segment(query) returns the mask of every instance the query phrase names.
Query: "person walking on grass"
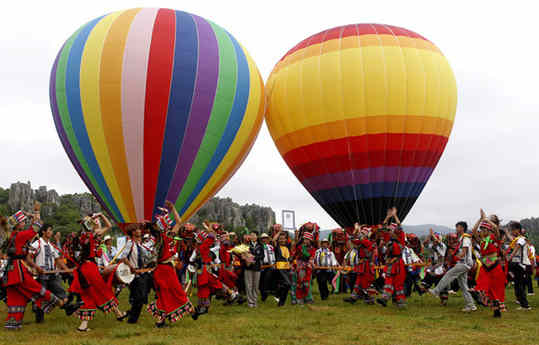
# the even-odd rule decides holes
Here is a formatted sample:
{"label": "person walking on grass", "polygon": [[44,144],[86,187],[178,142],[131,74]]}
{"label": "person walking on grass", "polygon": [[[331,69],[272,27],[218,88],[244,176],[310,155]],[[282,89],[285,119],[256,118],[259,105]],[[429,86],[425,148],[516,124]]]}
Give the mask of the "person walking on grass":
{"label": "person walking on grass", "polygon": [[440,297],[440,293],[446,289],[456,279],[462,292],[466,305],[462,310],[464,312],[471,312],[477,310],[472,297],[468,289],[467,281],[469,270],[473,267],[472,248],[472,240],[470,235],[466,233],[468,227],[466,222],[462,221],[456,224],[456,230],[459,240],[456,250],[456,256],[458,260],[457,264],[447,271],[447,272],[434,289],[428,289],[430,294],[438,298]]}
{"label": "person walking on grass", "polygon": [[514,286],[515,296],[520,306],[517,310],[532,310],[528,303],[526,290],[527,284],[526,285],[527,277],[526,266],[531,265],[528,251],[529,249],[527,240],[522,234],[522,225],[518,222],[511,222],[510,225],[511,232],[510,255],[508,259],[509,265],[509,270],[514,277]]}
{"label": "person walking on grass", "polygon": [[315,251],[314,263],[316,271],[316,277],[320,294],[321,300],[327,300],[329,294],[328,283],[330,283],[334,275],[334,271],[333,268],[337,267],[338,263],[333,252],[329,248],[329,240],[324,238],[321,242],[321,247]]}

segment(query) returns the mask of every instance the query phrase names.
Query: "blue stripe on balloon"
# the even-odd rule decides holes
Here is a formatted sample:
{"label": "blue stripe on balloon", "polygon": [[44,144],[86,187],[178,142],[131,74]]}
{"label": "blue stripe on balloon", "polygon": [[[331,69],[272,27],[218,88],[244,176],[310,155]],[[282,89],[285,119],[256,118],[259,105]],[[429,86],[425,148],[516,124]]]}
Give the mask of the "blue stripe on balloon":
{"label": "blue stripe on balloon", "polygon": [[195,85],[195,81],[197,73],[198,55],[198,42],[196,25],[190,14],[176,10],[176,34],[174,54],[173,70],[166,123],[159,174],[155,198],[154,209],[158,206],[163,205],[169,189],[179,157],[179,153],[184,139],[186,125],[189,117]]}
{"label": "blue stripe on balloon", "polygon": [[112,217],[114,215],[103,201],[95,188],[91,183],[90,177],[88,177],[76,155],[71,144],[68,139],[60,113],[58,106],[56,85],[58,76],[57,75],[57,70],[60,57],[67,45],[64,43],[57,56],[52,69],[51,74],[49,87],[50,93],[49,93],[51,109],[53,116],[53,120],[60,140],[70,160],[81,178],[88,188],[100,203],[107,213]]}
{"label": "blue stripe on balloon", "polygon": [[186,201],[180,212],[181,215],[187,210],[211,177],[222,161],[228,150],[232,144],[243,120],[248,101],[250,90],[250,73],[247,59],[239,43],[235,40],[233,36],[228,33],[227,34],[235,49],[237,64],[238,65],[237,76],[236,91],[233,104],[228,122],[222,137],[211,160],[197,184],[195,188]]}
{"label": "blue stripe on balloon", "polygon": [[97,161],[89,139],[84,121],[80,95],[80,68],[82,56],[87,38],[95,26],[103,17],[100,17],[88,23],[81,31],[74,41],[68,59],[66,73],[66,96],[71,120],[76,137],[82,152],[91,170],[105,197],[111,206],[112,210],[118,221],[123,222],[125,221],[115,202],[106,183]]}
{"label": "blue stripe on balloon", "polygon": [[396,182],[379,182],[381,183],[361,184],[356,185],[355,188],[361,190],[361,198],[357,199],[354,193],[352,186],[340,187],[326,190],[322,190],[312,193],[316,200],[322,200],[322,204],[328,204],[337,203],[345,201],[349,201],[387,197],[407,198],[418,197],[420,192],[424,186],[426,182],[403,183],[399,183],[399,187],[406,187],[394,194],[395,190]]}

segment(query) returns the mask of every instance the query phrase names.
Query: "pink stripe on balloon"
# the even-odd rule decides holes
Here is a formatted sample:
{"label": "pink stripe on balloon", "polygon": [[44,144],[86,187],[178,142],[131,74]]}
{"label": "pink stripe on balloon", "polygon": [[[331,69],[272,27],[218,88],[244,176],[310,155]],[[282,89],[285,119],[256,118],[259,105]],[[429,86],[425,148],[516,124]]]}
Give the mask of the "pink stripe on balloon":
{"label": "pink stripe on balloon", "polygon": [[153,28],[158,9],[147,8],[140,11],[133,20],[127,38],[124,54],[122,73],[122,116],[123,132],[126,151],[126,156],[130,179],[136,216],[138,221],[142,221],[144,217],[144,126],[145,101],[147,69]]}

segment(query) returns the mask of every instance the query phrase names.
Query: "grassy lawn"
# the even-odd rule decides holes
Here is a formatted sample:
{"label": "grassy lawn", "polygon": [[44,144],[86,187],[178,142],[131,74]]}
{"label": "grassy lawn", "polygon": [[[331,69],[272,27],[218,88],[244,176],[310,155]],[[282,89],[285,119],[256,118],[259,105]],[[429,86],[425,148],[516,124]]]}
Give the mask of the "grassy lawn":
{"label": "grassy lawn", "polygon": [[[430,344],[470,344],[479,345],[496,344],[539,344],[539,308],[529,311],[517,311],[512,290],[507,289],[507,302],[508,310],[501,319],[494,319],[490,310],[482,308],[471,314],[462,313],[463,300],[460,295],[450,297],[448,307],[442,307],[434,297],[415,295],[409,300],[407,310],[399,310],[390,304],[386,309],[378,305],[370,306],[359,303],[350,306],[342,301],[343,295],[332,295],[328,301],[321,302],[315,293],[315,304],[301,307],[288,305],[278,309],[271,297],[257,309],[250,309],[245,306],[222,307],[222,301],[214,301],[210,314],[201,316],[197,322],[188,317],[164,329],[154,329],[150,314],[144,311],[138,325],[117,322],[112,314],[98,313],[96,319],[90,322],[91,332],[81,333],[74,331],[78,324],[78,319],[66,317],[63,311],[57,310],[47,316],[44,324],[34,324],[34,314],[27,308],[23,329],[13,332],[0,330],[0,344],[83,344],[87,345],[102,344],[134,344],[157,345],[188,344],[241,344],[245,345],[274,344]],[[121,306],[123,310],[128,309],[127,290],[121,294]],[[530,296],[530,306],[539,306],[539,297]],[[1,319],[6,316],[6,307],[4,303],[0,307]]]}

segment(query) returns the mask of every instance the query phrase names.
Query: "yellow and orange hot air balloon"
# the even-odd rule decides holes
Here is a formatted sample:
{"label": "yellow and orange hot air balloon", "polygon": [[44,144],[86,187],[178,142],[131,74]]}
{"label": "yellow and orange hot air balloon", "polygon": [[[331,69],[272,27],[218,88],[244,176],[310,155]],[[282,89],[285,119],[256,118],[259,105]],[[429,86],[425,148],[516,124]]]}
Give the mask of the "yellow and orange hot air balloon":
{"label": "yellow and orange hot air balloon", "polygon": [[456,81],[446,58],[434,44],[418,34],[399,27],[376,24],[357,24],[333,28],[307,38],[292,49],[277,63],[268,80],[266,87],[267,99],[266,122],[277,147],[291,170],[322,207],[343,227],[351,226],[357,221],[375,225],[384,219],[387,207],[397,206],[401,220],[406,216],[423,189],[438,162],[445,147],[452,128],[456,111],[457,97]]}

